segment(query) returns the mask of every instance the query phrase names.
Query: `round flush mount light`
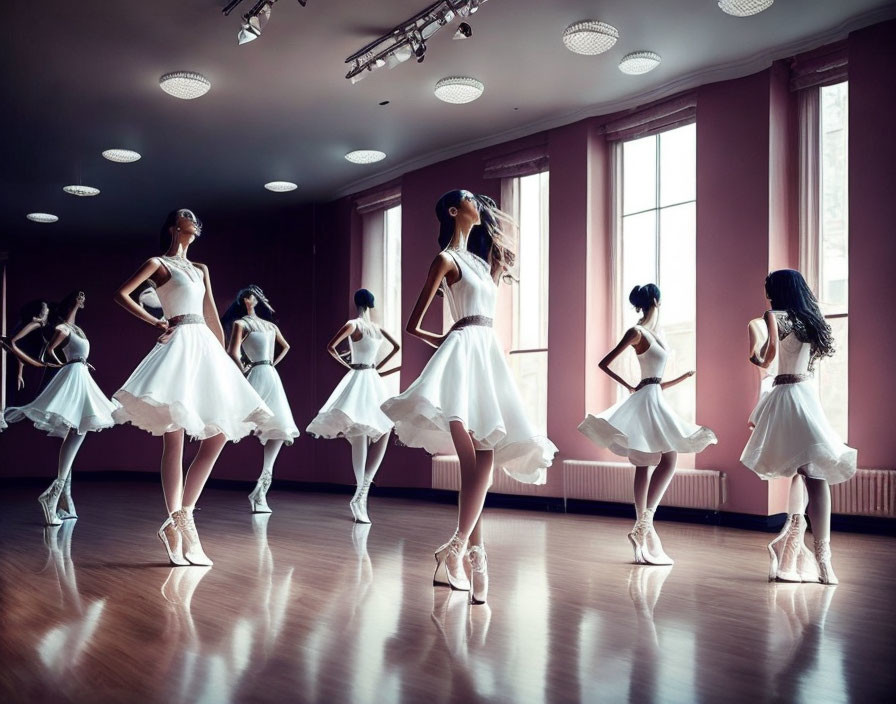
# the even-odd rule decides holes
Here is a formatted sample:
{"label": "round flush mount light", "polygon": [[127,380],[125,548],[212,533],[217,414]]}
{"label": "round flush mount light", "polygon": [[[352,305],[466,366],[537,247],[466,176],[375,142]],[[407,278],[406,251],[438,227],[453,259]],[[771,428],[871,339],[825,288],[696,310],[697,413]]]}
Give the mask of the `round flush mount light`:
{"label": "round flush mount light", "polygon": [[273,181],[265,184],[264,187],[268,190],[274,192],[289,192],[297,189],[297,184],[286,181]]}
{"label": "round flush mount light", "polygon": [[26,215],[27,219],[34,222],[41,223],[54,223],[59,220],[58,216],[48,213],[34,212]]}
{"label": "round flush mount light", "polygon": [[161,89],[172,96],[186,100],[198,98],[207,93],[211,86],[210,81],[199,73],[187,71],[176,71],[162,75],[159,80]]}
{"label": "round flush mount light", "polygon": [[77,185],[69,185],[62,187],[64,191],[69,194],[81,197],[88,197],[95,196],[100,194],[100,190],[97,188],[89,186]]}
{"label": "round flush mount light", "polygon": [[569,50],[575,53],[586,55],[596,55],[604,52],[613,47],[619,37],[618,29],[606,23],[594,20],[585,20],[569,25],[563,33],[563,42]]}
{"label": "round flush mount light", "polygon": [[661,57],[654,52],[648,51],[638,51],[630,53],[623,57],[619,64],[619,70],[624,73],[635,75],[647,73],[657,67],[661,62]]}
{"label": "round flush mount light", "polygon": [[357,164],[368,164],[380,161],[386,158],[386,154],[384,152],[376,150],[356,150],[346,154],[345,157],[347,161]]}
{"label": "round flush mount light", "polygon": [[728,14],[739,17],[745,17],[757,14],[769,8],[774,2],[774,0],[718,0],[718,7]]}
{"label": "round flush mount light", "polygon": [[130,163],[138,161],[141,157],[139,153],[135,151],[124,149],[107,149],[102,152],[103,157],[110,161],[118,163]]}
{"label": "round flush mount light", "polygon": [[469,103],[479,98],[484,93],[484,84],[476,78],[460,76],[453,76],[439,79],[433,91],[436,97],[446,103],[459,104]]}

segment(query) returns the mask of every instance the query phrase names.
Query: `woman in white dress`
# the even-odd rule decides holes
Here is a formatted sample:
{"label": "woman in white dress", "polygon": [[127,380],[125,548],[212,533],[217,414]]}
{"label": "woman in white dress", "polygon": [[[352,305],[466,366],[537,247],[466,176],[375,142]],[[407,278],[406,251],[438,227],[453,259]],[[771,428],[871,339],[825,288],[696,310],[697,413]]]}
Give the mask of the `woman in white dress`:
{"label": "woman in white dress", "polygon": [[[397,372],[399,366],[385,372],[380,372],[400,349],[398,342],[387,332],[371,321],[370,312],[375,303],[373,294],[366,289],[360,289],[353,294],[358,316],[345,323],[327,345],[327,352],[348,371],[306,430],[315,437],[322,438],[344,437],[352,447],[352,463],[356,481],[355,492],[349,504],[354,520],[359,523],[370,523],[367,507],[369,488],[383,460],[393,423],[379,407],[390,396],[381,377]],[[346,362],[336,349],[347,338],[350,352],[350,362]],[[377,364],[377,357],[384,340],[388,341],[393,349]]]}
{"label": "woman in white dress", "polygon": [[[97,431],[114,426],[112,415],[115,406],[103,393],[91,377],[87,360],[90,346],[85,333],[75,322],[78,311],[84,308],[86,297],[82,290],[69,294],[56,308],[58,321],[44,355],[48,362],[39,361],[28,355],[16,343],[18,336],[14,336],[10,346],[21,362],[40,367],[60,367],[57,373],[38,396],[26,406],[8,408],[3,416],[10,423],[25,419],[31,420],[36,428],[62,440],[56,478],[38,500],[42,509],[46,525],[60,525],[63,518],[78,518],[71,494],[71,474],[73,462],[88,432]],[[56,350],[63,351],[64,359],[57,357]]]}
{"label": "woman in white dress", "polygon": [[[252,285],[240,291],[235,301],[222,318],[228,343],[228,352],[248,381],[275,415],[254,433],[263,446],[263,466],[255,487],[249,496],[250,510],[254,513],[271,513],[266,497],[272,478],[274,464],[284,444],[291,445],[299,434],[281,380],[275,368],[291,348],[279,328],[271,319],[273,310],[260,287]],[[275,354],[278,344],[280,351]]]}
{"label": "woman in white dress", "polygon": [[[557,449],[549,439],[537,433],[526,415],[512,375],[492,328],[500,278],[510,275],[516,256],[506,231],[510,221],[490,198],[455,189],[441,197],[435,208],[440,225],[439,244],[443,250],[435,257],[406,327],[407,332],[437,349],[419,376],[402,394],[383,403],[383,410],[394,422],[398,438],[407,446],[424,448],[431,453],[457,454],[461,467],[457,528],[452,538],[435,552],[436,568],[433,581],[460,590],[469,590],[471,604],[486,602],[488,581],[481,515],[495,465],[522,483],[543,484]],[[421,323],[439,288],[448,301],[455,324],[446,335],[421,329]],[[467,577],[464,560],[469,561],[471,578]]]}
{"label": "woman in white dress", "polygon": [[[631,393],[628,397],[596,416],[589,414],[577,429],[597,445],[628,459],[635,466],[634,495],[636,522],[628,537],[634,551],[635,564],[670,565],[674,562],[664,551],[653,522],[654,514],[674,475],[678,453],[696,453],[717,442],[715,434],[709,429],[686,421],[675,414],[664,399],[663,390],[682,382],[696,374],[693,370],[667,381],[662,380],[669,353],[659,327],[660,289],[651,283],[644,286],[637,286],[630,292],[629,301],[643,315],[638,323],[627,331],[619,343],[598,363],[601,369]],[[634,347],[641,372],[641,379],[636,386],[632,386],[609,368],[610,364],[628,347]]]}
{"label": "woman in white dress", "polygon": [[[835,353],[831,329],[820,310],[817,301],[800,273],[793,270],[777,270],[768,275],[764,286],[772,308],[763,315],[768,332],[765,344],[749,361],[766,369],[777,357],[778,367],[772,390],[760,400],[751,417],[754,427],[740,461],[763,479],[803,476],[808,497],[808,512],[812,527],[818,581],[825,584],[838,584],[831,563],[830,536],[831,501],[829,485],[849,480],[856,472],[857,452],[844,444],[830,425],[821,406],[816,386],[812,382],[812,371],[816,360]],[[768,547],[771,564],[769,578],[803,582],[806,573],[804,540],[806,525],[802,513],[805,502],[800,484],[793,483],[791,492],[788,521],[783,532]]]}
{"label": "woman in white dress", "polygon": [[[272,414],[258,394],[236,369],[225,351],[223,332],[213,298],[208,267],[188,261],[186,251],[201,232],[201,224],[190,209],[171,211],[162,229],[160,244],[171,243],[164,255],[150,258],[117,290],[114,300],[135,316],[163,332],[153,348],[113,397],[121,406],[112,414],[117,423],[131,423],[155,435],[163,435],[162,484],[169,515],[158,532],[172,565],[212,565],[200,543],[193,516],[194,507],[226,441],[236,441],[265,424]],[[159,320],[147,312],[130,296],[148,278],[153,278],[166,318]],[[202,441],[184,480],[182,469],[184,433]]]}

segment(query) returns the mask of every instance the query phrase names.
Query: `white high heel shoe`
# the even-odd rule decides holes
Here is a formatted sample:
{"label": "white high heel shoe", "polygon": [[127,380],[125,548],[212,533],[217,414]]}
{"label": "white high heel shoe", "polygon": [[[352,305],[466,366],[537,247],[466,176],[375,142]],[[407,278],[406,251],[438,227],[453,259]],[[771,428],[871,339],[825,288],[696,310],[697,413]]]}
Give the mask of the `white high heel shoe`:
{"label": "white high heel shoe", "polygon": [[266,495],[272,481],[272,474],[264,472],[259,478],[253,491],[249,494],[248,499],[250,504],[250,508],[253,513],[272,513],[272,510],[267,503]]}
{"label": "white high heel shoe", "polygon": [[161,526],[157,534],[165,549],[171,564],[175,566],[188,566],[190,563],[184,558],[182,550],[182,538],[173,520],[172,516],[169,516]]}
{"label": "white high heel shoe", "polygon": [[441,546],[434,554],[436,566],[433,578],[433,586],[448,586],[455,590],[464,591],[469,591],[470,583],[463,569],[463,557],[468,541],[456,531],[449,542]]}
{"label": "white high heel shoe", "polygon": [[57,505],[60,497],[64,489],[65,481],[57,478],[51,484],[39,497],[38,499],[44,514],[45,525],[50,526],[61,525],[61,521],[57,514]]}
{"label": "white high heel shoe", "polygon": [[483,545],[474,545],[467,551],[467,557],[470,563],[470,587],[469,598],[470,604],[475,605],[485,604],[487,600],[489,581],[487,569],[487,555]]}
{"label": "white high heel shoe", "polygon": [[192,509],[183,508],[172,513],[171,517],[182,539],[183,556],[191,565],[204,566],[210,566],[214,563],[204,552],[196,528]]}

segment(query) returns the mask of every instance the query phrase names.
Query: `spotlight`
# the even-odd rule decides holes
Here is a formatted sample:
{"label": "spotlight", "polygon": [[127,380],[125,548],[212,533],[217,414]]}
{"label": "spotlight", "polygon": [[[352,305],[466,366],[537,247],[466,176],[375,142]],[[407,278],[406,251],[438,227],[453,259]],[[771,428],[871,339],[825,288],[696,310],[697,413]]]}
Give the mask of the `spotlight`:
{"label": "spotlight", "polygon": [[273,0],[260,0],[244,17],[244,22],[238,34],[238,44],[241,45],[252,41],[259,37],[270,18]]}
{"label": "spotlight", "polygon": [[422,63],[425,58],[426,46],[424,42],[422,42],[414,48],[414,54],[417,58],[417,63]]}
{"label": "spotlight", "polygon": [[461,40],[469,38],[472,36],[472,29],[470,25],[466,22],[462,22],[453,36],[453,40]]}

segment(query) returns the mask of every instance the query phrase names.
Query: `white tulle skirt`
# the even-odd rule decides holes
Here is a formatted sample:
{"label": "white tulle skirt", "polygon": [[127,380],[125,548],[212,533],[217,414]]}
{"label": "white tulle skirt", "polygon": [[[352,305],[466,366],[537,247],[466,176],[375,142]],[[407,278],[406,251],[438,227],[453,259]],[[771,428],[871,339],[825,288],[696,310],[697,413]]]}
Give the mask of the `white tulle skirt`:
{"label": "white tulle skirt", "polygon": [[272,365],[259,365],[251,368],[246,379],[273,413],[273,417],[258,428],[254,433],[263,445],[270,440],[279,440],[290,446],[300,433],[296,425],[279,375]]}
{"label": "white tulle skirt", "polygon": [[450,333],[433,355],[417,379],[401,394],[386,401],[381,408],[395,423],[396,433],[403,444],[413,447],[422,447],[432,454],[455,454],[449,423],[456,420],[462,421],[472,436],[477,448],[494,450],[494,464],[516,480],[532,484],[543,484],[557,448],[547,437],[538,434],[525,414],[515,382],[492,329],[484,326],[469,326]]}
{"label": "white tulle skirt", "polygon": [[718,441],[712,430],[681,419],[667,404],[659,384],[648,384],[597,416],[589,414],[577,429],[598,446],[606,448],[615,454],[625,457],[635,466],[653,466],[660,463],[662,453],[674,451],[680,453],[697,453]]}
{"label": "white tulle skirt", "polygon": [[373,369],[350,370],[342,379],[306,430],[315,437],[329,438],[366,436],[371,442],[375,442],[392,429],[392,422],[379,407],[389,396],[384,383],[378,372]]}
{"label": "white tulle skirt", "polygon": [[32,402],[24,406],[7,408],[4,419],[10,423],[29,418],[37,428],[55,437],[65,437],[70,429],[80,434],[112,427],[115,423],[112,416],[115,406],[103,393],[91,376],[88,367],[81,363],[72,363],[62,367],[45,388]]}
{"label": "white tulle skirt", "polygon": [[793,384],[783,384],[773,387],[769,393],[761,397],[750,418],[755,426],[741,456],[741,462],[762,478],[792,477],[800,467],[805,467],[804,473],[811,478],[823,479],[833,484],[846,481],[856,473],[857,451],[844,444],[830,425],[822,409],[816,388],[810,381]]}
{"label": "white tulle skirt", "polygon": [[166,343],[157,343],[113,397],[121,406],[112,413],[116,423],[130,423],[156,435],[183,429],[191,438],[204,439],[222,433],[231,441],[237,441],[265,424],[274,415],[245,378],[208,327],[200,324],[179,325]]}

